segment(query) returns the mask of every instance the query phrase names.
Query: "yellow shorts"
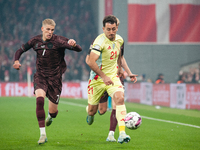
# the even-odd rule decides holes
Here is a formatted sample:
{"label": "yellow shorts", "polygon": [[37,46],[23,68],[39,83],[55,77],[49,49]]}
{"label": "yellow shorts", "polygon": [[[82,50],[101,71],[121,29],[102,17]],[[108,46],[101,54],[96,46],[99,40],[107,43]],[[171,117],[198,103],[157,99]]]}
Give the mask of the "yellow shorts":
{"label": "yellow shorts", "polygon": [[89,80],[88,86],[87,90],[88,88],[88,103],[92,105],[98,105],[101,97],[102,97],[104,92],[107,91],[108,95],[112,97],[113,97],[113,96],[116,91],[120,91],[124,93],[124,89],[118,76],[116,76],[110,79],[113,81],[114,85],[105,85],[105,84],[101,78],[99,76],[98,79],[95,79]]}

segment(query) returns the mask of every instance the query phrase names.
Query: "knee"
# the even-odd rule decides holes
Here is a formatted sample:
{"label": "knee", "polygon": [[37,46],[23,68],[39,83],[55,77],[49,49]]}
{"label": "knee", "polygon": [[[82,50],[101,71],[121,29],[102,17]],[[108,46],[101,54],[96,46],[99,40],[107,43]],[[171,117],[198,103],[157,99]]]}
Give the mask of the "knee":
{"label": "knee", "polygon": [[123,105],[124,103],[124,97],[123,93],[119,92],[116,92],[113,97],[116,105]]}

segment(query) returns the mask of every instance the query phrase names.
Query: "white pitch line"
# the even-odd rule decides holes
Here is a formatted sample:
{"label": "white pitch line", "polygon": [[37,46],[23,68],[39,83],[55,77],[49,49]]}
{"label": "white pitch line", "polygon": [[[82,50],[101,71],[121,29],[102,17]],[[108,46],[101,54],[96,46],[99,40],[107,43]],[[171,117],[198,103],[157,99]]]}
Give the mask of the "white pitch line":
{"label": "white pitch line", "polygon": [[[153,120],[157,121],[170,123],[175,124],[186,126],[197,128],[200,128],[200,126],[199,126],[188,124],[177,122],[172,121],[168,120],[158,119],[145,116],[141,116],[141,117],[146,119]],[[82,107],[86,107],[86,105],[69,102],[61,101],[59,103],[67,104],[70,105]]]}
{"label": "white pitch line", "polygon": [[153,120],[164,122],[175,124],[186,126],[197,128],[200,128],[200,126],[199,126],[188,124],[177,122],[172,121],[168,120],[165,120],[153,118],[144,116],[140,116],[143,118]]}
{"label": "white pitch line", "polygon": [[70,102],[60,101],[58,102],[61,103],[75,106],[84,107],[86,108],[86,105],[74,103]]}

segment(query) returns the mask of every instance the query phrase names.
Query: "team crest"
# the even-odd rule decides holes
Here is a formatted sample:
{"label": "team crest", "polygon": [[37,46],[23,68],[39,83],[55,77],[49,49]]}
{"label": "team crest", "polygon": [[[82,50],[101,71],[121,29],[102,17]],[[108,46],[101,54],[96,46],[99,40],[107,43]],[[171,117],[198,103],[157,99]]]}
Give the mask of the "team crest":
{"label": "team crest", "polygon": [[53,45],[50,41],[47,45],[48,48],[51,49],[53,48]]}

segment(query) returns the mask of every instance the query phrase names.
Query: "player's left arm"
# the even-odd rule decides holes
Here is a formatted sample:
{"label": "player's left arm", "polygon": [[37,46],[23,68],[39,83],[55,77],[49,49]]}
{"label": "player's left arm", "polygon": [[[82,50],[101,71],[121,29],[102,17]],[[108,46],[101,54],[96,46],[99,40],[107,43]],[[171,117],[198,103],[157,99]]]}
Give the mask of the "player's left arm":
{"label": "player's left arm", "polygon": [[87,55],[85,59],[86,64],[90,63],[89,62],[89,56],[92,48],[92,44],[91,44]]}
{"label": "player's left arm", "polygon": [[70,49],[78,52],[82,51],[82,49],[80,45],[76,44],[76,41],[74,39],[70,39],[69,38],[68,43],[71,47],[72,48]]}
{"label": "player's left arm", "polygon": [[137,76],[139,75],[133,74],[132,74],[131,70],[130,70],[124,57],[122,55],[121,58],[122,66],[127,73],[131,80],[131,81],[135,83],[136,81],[137,83]]}
{"label": "player's left arm", "polygon": [[82,51],[82,49],[80,45],[78,45],[74,39],[69,39],[65,37],[61,36],[58,36],[58,40],[61,45],[61,47],[66,48],[70,50],[77,51],[78,52]]}

